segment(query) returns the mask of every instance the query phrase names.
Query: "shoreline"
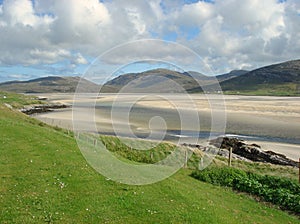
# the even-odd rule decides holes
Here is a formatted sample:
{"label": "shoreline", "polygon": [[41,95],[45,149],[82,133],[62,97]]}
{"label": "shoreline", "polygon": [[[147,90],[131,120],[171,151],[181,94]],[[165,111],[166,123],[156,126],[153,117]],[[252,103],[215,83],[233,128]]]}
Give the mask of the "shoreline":
{"label": "shoreline", "polygon": [[[257,136],[247,136],[247,138],[243,138],[243,135],[224,134],[224,136],[231,137],[236,137],[239,139],[244,140],[247,144],[251,144],[255,143],[261,146],[262,150],[267,151],[272,151],[286,155],[289,158],[298,161],[300,152],[300,145],[291,143],[276,141],[271,141],[261,136],[261,140],[256,140]],[[70,117],[58,118],[56,113],[63,113],[63,111],[54,111],[56,112],[45,113],[37,115],[31,116],[34,118],[53,126],[54,125],[71,130],[72,130],[72,121]],[[189,136],[182,136],[168,133],[168,135],[164,141],[176,143],[180,137],[182,143],[189,143],[195,141],[195,137]],[[106,131],[104,130],[97,134],[101,134],[115,136],[112,131],[108,127]],[[198,140],[203,142],[206,138],[199,138]],[[109,120],[106,120],[107,126],[109,126],[110,122]],[[155,141],[157,139],[150,139]],[[143,135],[140,133],[140,137]],[[123,137],[126,137],[125,133]],[[144,134],[145,137],[148,134]],[[52,116],[47,117],[51,114]],[[65,111],[67,109],[62,109]]]}
{"label": "shoreline", "polygon": [[[227,125],[226,132],[228,135],[245,137],[245,141],[262,145],[263,150],[269,150],[283,154],[290,158],[298,161],[300,154],[300,139],[298,133],[300,133],[300,108],[299,101],[300,97],[275,97],[253,96],[225,95],[225,99],[227,110]],[[34,117],[51,125],[55,125],[72,130],[72,109],[68,108],[48,113],[38,114]],[[162,111],[169,116],[172,113],[177,111],[171,108],[165,109],[171,105],[157,99],[157,95],[153,98],[143,99],[137,103],[139,108],[146,110],[151,106],[153,113]],[[102,133],[112,133],[113,129],[111,120],[109,110],[106,111],[101,107],[96,115],[96,123]],[[45,97],[52,103],[72,104],[73,100],[73,94],[40,94]],[[146,135],[149,130],[148,124],[140,119],[145,117],[133,114],[135,119],[131,122],[131,127],[137,133]],[[203,95],[192,95],[194,101],[197,103],[200,115],[208,120],[207,111],[209,109]],[[112,94],[105,94],[97,100],[97,105],[110,105],[116,95]],[[181,107],[188,107],[179,94],[170,97]],[[174,122],[171,126],[170,134],[173,134],[174,139],[178,138],[178,131],[171,133],[178,128]],[[127,94],[121,97],[124,104],[128,103],[132,99],[131,95]],[[113,120],[115,124],[119,124],[121,129],[124,122],[120,116],[120,119]],[[86,98],[84,103],[93,101],[93,98]],[[187,140],[196,136],[186,136]],[[206,130],[202,124],[201,130]],[[185,141],[184,136],[181,142]],[[206,111],[204,114],[200,111]],[[85,120],[83,116],[82,122]]]}

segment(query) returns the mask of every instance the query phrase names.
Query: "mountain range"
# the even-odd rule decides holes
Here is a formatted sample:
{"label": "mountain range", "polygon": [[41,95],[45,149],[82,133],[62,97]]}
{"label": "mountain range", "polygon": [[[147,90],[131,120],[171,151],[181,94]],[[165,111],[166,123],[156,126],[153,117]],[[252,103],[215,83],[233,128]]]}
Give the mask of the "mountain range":
{"label": "mountain range", "polygon": [[[101,87],[101,92],[147,93],[169,93],[173,92],[177,93],[186,91],[192,93],[203,92],[203,88],[207,92],[215,92],[219,83],[224,93],[231,94],[268,95],[300,95],[300,60],[294,60],[262,67],[251,71],[241,70],[234,70],[228,73],[212,77],[193,71],[185,72],[181,72],[165,69],[155,69],[137,73],[127,73],[119,76],[109,81],[101,86],[85,79],[81,81],[88,92],[98,92]],[[81,77],[59,77],[51,76],[27,81],[13,81],[0,83],[0,89],[8,91],[28,93],[72,92],[74,92]]]}

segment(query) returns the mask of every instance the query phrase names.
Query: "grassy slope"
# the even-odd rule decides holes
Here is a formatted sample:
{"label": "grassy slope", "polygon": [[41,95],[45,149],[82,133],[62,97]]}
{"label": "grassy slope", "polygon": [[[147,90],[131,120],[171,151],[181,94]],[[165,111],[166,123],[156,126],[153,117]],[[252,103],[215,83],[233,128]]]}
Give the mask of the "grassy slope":
{"label": "grassy slope", "polygon": [[33,96],[27,95],[22,95],[10,92],[6,92],[0,91],[0,104],[4,104],[6,103],[10,105],[14,108],[21,108],[22,106],[34,104],[41,104],[44,102],[37,99],[39,98]]}
{"label": "grassy slope", "polygon": [[[232,162],[232,166],[239,169],[249,172],[255,173],[263,175],[268,175],[282,177],[286,177],[291,179],[298,180],[298,175],[299,171],[297,167],[283,166],[266,163],[254,162],[247,162],[233,159]],[[213,165],[220,166],[227,166],[228,162],[227,158],[217,156],[215,160],[215,164]]]}
{"label": "grassy slope", "polygon": [[261,84],[254,87],[256,88],[249,89],[230,91],[225,90],[223,94],[230,94],[249,95],[256,95],[275,96],[300,96],[300,93],[299,84],[293,83],[288,83],[284,84],[271,84],[267,85]]}
{"label": "grassy slope", "polygon": [[19,113],[10,110],[0,105],[0,204],[0,223],[41,223],[45,222],[68,223],[199,223],[300,223],[296,218],[281,211],[256,202],[247,196],[234,193],[230,190],[197,181],[187,175],[191,172],[185,168],[175,175],[159,183],[145,186],[129,186],[112,182],[94,171],[86,162],[77,147],[75,140],[65,132],[44,125]]}
{"label": "grassy slope", "polygon": [[222,82],[220,84],[224,92],[229,94],[229,93],[251,95],[266,95],[289,96],[300,96],[300,60],[294,60],[276,64],[270,65],[253,70],[249,72],[244,75]]}

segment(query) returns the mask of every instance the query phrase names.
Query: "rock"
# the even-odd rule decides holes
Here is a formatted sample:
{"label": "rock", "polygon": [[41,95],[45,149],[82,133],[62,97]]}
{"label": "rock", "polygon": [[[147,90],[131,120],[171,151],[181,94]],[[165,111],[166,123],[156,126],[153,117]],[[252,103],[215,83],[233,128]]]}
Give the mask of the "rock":
{"label": "rock", "polygon": [[38,100],[43,101],[45,101],[49,99],[46,97],[38,97]]}
{"label": "rock", "polygon": [[273,164],[282,165],[286,165],[295,167],[299,167],[299,163],[288,158],[284,155],[270,151],[263,151],[259,145],[255,144],[247,144],[242,140],[236,138],[220,137],[218,138],[210,141],[210,144],[220,148],[223,149],[230,150],[231,147],[233,153],[248,159],[252,161],[259,162],[265,162]]}
{"label": "rock", "polygon": [[262,147],[254,143],[249,146],[251,146],[260,148]]}
{"label": "rock", "polygon": [[41,113],[50,112],[54,110],[54,109],[58,109],[67,108],[71,106],[64,104],[42,104],[40,105],[36,105],[24,108],[23,108],[20,110],[21,112],[26,114],[29,115],[37,113]]}
{"label": "rock", "polygon": [[246,145],[243,141],[236,138],[220,137],[217,138],[212,140],[210,140],[210,144],[215,146],[216,147],[224,149],[229,149],[237,146],[240,147],[244,145]]}

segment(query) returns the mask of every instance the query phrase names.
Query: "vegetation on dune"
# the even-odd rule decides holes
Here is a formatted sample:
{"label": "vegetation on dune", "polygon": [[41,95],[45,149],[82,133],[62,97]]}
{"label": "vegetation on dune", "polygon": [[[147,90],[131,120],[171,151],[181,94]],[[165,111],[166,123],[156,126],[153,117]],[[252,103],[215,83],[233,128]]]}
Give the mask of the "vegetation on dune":
{"label": "vegetation on dune", "polygon": [[[298,180],[298,168],[289,166],[273,165],[275,164],[256,162],[249,162],[238,160],[233,159],[232,162],[232,166],[241,170],[248,172],[256,173],[262,175],[266,175],[282,177],[291,179],[296,180]],[[227,166],[228,162],[227,158],[217,156],[215,160],[215,165],[219,167],[223,167]]]}
{"label": "vegetation on dune", "polygon": [[[144,186],[130,186],[114,182],[94,171],[87,163],[81,154],[71,133],[59,128],[54,128],[6,107],[1,98],[0,109],[0,171],[0,223],[146,223],[274,223],[299,223],[299,218],[265,204],[258,203],[247,195],[237,194],[228,188],[224,188],[201,182],[190,177],[191,169],[183,169],[171,177],[158,183]],[[113,145],[121,145],[116,138],[104,136],[100,138],[106,143],[110,142],[112,150],[118,151]],[[130,159],[143,159],[139,162],[145,162],[149,155],[133,154]],[[165,152],[173,149],[170,144],[162,144],[156,149]],[[120,152],[120,156],[130,153],[124,147]],[[23,96],[15,95],[21,99]],[[5,102],[11,104],[11,100]]]}
{"label": "vegetation on dune", "polygon": [[[103,142],[107,149],[111,151],[116,155],[122,158],[136,162],[141,163],[148,163],[153,164],[158,162],[164,159],[169,155],[175,150],[178,149],[177,146],[171,143],[164,142],[158,144],[154,141],[134,140],[126,138],[121,139],[113,136],[100,136],[101,141]],[[197,169],[201,158],[201,153],[193,153],[189,159],[187,165],[188,168],[193,169]],[[138,148],[149,148],[149,150],[135,150],[135,148],[140,149]],[[188,148],[180,147],[179,150],[189,150]],[[130,147],[134,145],[135,147]]]}
{"label": "vegetation on dune", "polygon": [[199,180],[207,182],[216,185],[231,187],[235,190],[243,192],[249,193],[258,197],[265,201],[270,202],[281,207],[281,208],[289,210],[298,214],[300,214],[300,185],[296,181],[287,178],[256,174],[251,172],[246,172],[235,168],[223,167],[212,167],[214,168],[207,169],[203,171],[194,171],[191,176]]}
{"label": "vegetation on dune", "polygon": [[26,105],[38,104],[42,104],[44,102],[37,99],[39,98],[34,96],[28,95],[21,95],[16,93],[10,92],[0,91],[0,104],[8,104],[14,108],[18,108],[18,109]]}
{"label": "vegetation on dune", "polygon": [[[116,137],[110,136],[100,136],[101,141],[103,142],[107,149],[113,152],[120,157],[126,158],[126,159],[137,162],[142,163],[155,163],[160,161],[163,159],[173,151],[175,147],[175,145],[166,143],[161,143],[156,146],[153,149],[151,146],[156,143],[154,142],[148,141],[150,142],[136,140],[124,139],[120,139]],[[125,145],[126,141],[130,141],[129,145],[133,145],[131,144],[135,142],[136,148],[143,147],[152,148],[149,150],[135,150],[126,144]]]}
{"label": "vegetation on dune", "polygon": [[216,185],[231,187],[235,190],[248,193],[259,197],[263,200],[278,205],[283,208],[289,210],[298,214],[300,214],[300,185],[295,181],[287,178],[264,175],[254,174],[256,173],[246,172],[235,168],[223,167],[212,167],[214,168],[207,169],[201,172],[199,171],[194,171],[191,176],[199,180],[207,182]]}

